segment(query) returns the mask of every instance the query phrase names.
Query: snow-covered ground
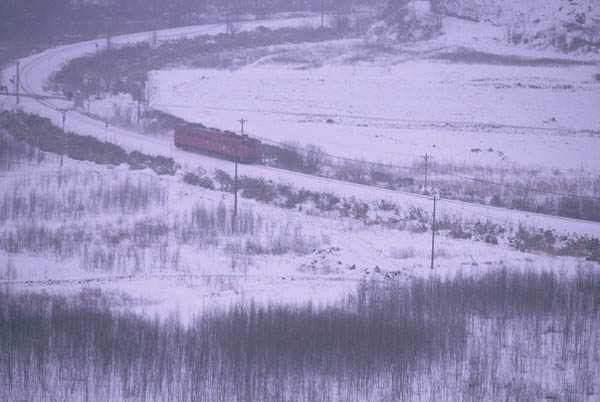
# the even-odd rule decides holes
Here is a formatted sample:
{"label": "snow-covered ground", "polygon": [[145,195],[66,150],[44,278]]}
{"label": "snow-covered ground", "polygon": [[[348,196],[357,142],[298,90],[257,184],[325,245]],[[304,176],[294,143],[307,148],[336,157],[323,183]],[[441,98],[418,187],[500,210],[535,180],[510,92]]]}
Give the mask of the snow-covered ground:
{"label": "snow-covered ground", "polygon": [[[431,234],[426,232],[403,231],[384,226],[368,225],[354,219],[332,217],[317,210],[298,212],[240,199],[240,210],[255,213],[262,221],[264,230],[253,239],[264,245],[283,242],[290,249],[282,253],[256,252],[250,255],[235,251],[236,244],[244,247],[247,237],[230,234],[219,235],[206,242],[180,243],[175,232],[171,232],[166,243],[136,243],[124,233],[146,222],[164,222],[173,225],[195,206],[201,205],[209,210],[223,206],[230,208],[233,202],[232,195],[183,184],[180,177],[157,177],[151,172],[132,172],[125,168],[109,168],[67,159],[62,170],[57,160],[47,162],[38,167],[3,173],[0,197],[3,202],[3,226],[0,239],[22,239],[24,232],[36,240],[31,249],[14,253],[0,252],[0,285],[9,285],[12,290],[43,290],[54,293],[75,294],[86,288],[99,288],[115,297],[115,306],[133,307],[141,313],[167,315],[176,310],[186,319],[205,309],[243,301],[298,303],[311,302],[319,304],[336,302],[355,290],[361,280],[387,281],[392,278],[404,280],[415,277],[451,276],[457,273],[479,273],[498,268],[521,269],[572,273],[593,265],[581,259],[519,252],[501,241],[499,246],[477,241],[437,236],[435,270],[430,269]],[[116,188],[125,182],[139,188],[148,188],[155,194],[169,194],[164,201],[160,196],[148,205],[136,211],[103,206]],[[44,194],[52,207],[35,204]],[[42,226],[36,216],[46,210],[46,223]],[[63,237],[64,232],[77,234],[78,240]],[[54,248],[54,239],[63,239],[63,247]],[[21,198],[19,206],[29,212],[24,215],[15,208]],[[57,231],[56,235],[40,233],[44,229]],[[110,270],[102,268],[102,261],[111,264]],[[444,217],[443,207],[438,216]],[[298,252],[298,241],[303,244]]]}
{"label": "snow-covered ground", "polygon": [[575,38],[582,38],[581,33],[572,27],[598,32],[600,20],[600,4],[594,0],[580,0],[576,1],[550,0],[509,1],[497,0],[476,0],[472,1],[456,0],[443,0],[442,3],[446,10],[457,15],[495,25],[500,33],[500,37],[508,39],[511,35],[517,35],[521,42],[536,47],[548,47],[559,35],[564,34],[566,45],[570,45]]}
{"label": "snow-covered ground", "polygon": [[[303,141],[304,136],[316,135],[319,143],[333,153],[357,154],[360,150],[363,157],[375,157],[380,160],[397,162],[406,147],[397,145],[399,141],[412,144],[414,151],[409,158],[418,158],[423,150],[442,160],[446,158],[463,163],[469,163],[467,156],[482,161],[489,159],[495,164],[507,165],[502,150],[473,156],[472,148],[490,149],[482,146],[496,136],[495,132],[478,133],[478,123],[466,131],[475,131],[475,138],[442,121],[433,122],[434,126],[440,124],[451,129],[434,130],[434,140],[419,130],[409,130],[404,135],[402,130],[391,128],[374,132],[368,127],[353,127],[359,135],[354,140],[346,134],[350,128],[324,122],[321,116],[317,124],[305,121],[292,113],[292,122],[282,122],[281,114],[263,118],[264,131],[260,130],[260,121],[258,117],[248,124],[249,130],[262,136],[282,139],[281,133],[302,133],[291,137]],[[230,162],[172,149],[172,142],[159,138],[146,136],[112,126],[107,127],[105,123],[76,112],[67,112],[65,129],[115,142],[129,150],[138,150],[148,153],[172,156],[179,162],[192,168],[199,166],[209,169],[231,170]],[[493,144],[500,146],[502,140],[512,144],[509,151],[530,159],[540,144],[550,140],[551,145],[537,153],[538,159],[549,160],[548,154],[553,156],[555,165],[595,167],[599,139],[586,133],[565,137],[557,134],[556,128],[550,126],[549,135],[525,134],[521,133],[503,134]],[[377,199],[390,199],[430,210],[431,201],[424,197],[314,177],[261,166],[244,166],[242,174],[262,177],[278,182],[289,183],[315,191],[329,191],[345,196],[354,196],[367,201]],[[600,230],[600,224],[552,217],[443,200],[440,205],[450,213],[482,216],[512,225],[524,224],[582,234],[597,234]],[[67,60],[95,50],[95,45],[104,43],[100,40],[51,49],[21,61],[23,87],[27,92],[41,94],[45,93],[44,84],[48,77]],[[70,107],[69,103],[55,100],[38,101],[30,98],[21,100],[21,108],[50,118],[58,125],[62,125],[62,113],[59,109]],[[159,32],[159,38],[186,36],[223,31],[223,25],[210,25],[202,27],[181,28]],[[253,118],[244,111],[225,111],[214,119],[206,122],[222,128],[234,128],[240,115]],[[250,29],[262,24],[275,28],[286,25],[304,25],[314,20],[307,17],[244,23],[243,27]],[[123,44],[150,39],[149,33],[113,37],[113,42]],[[379,99],[376,92],[358,96],[355,103],[364,104],[363,99]],[[339,100],[345,95],[323,97],[342,105],[349,103]],[[235,104],[232,87],[229,93],[221,93]],[[288,81],[288,87],[302,88],[297,81]],[[443,147],[442,138],[447,146],[444,154],[437,152],[438,146]],[[596,96],[591,90],[586,99],[593,103]],[[421,106],[429,110],[437,109],[421,100]],[[572,141],[577,145],[572,154],[567,147]],[[384,153],[386,148],[399,150],[397,154]],[[196,121],[198,115],[191,116],[187,108],[182,112]],[[245,74],[244,70],[230,73],[232,81],[238,73]],[[273,105],[282,93],[278,91],[273,96]],[[211,107],[220,100],[216,96],[210,100]],[[284,71],[288,76],[297,77],[296,72]],[[7,69],[3,77],[10,77],[12,70]],[[253,104],[248,101],[243,107],[252,109]],[[172,71],[168,76],[177,76],[179,71]],[[269,101],[268,92],[261,95]],[[387,131],[388,137],[378,138]],[[319,104],[329,110],[331,106]],[[196,97],[206,96],[197,92]],[[517,129],[508,127],[509,132]],[[491,128],[498,122],[491,122]],[[264,73],[272,75],[268,69]],[[377,141],[370,143],[375,136]],[[335,137],[341,132],[340,138]]]}
{"label": "snow-covered ground", "polygon": [[[330,66],[307,70],[296,70],[277,65],[250,67],[236,71],[192,70],[169,70],[152,73],[158,85],[157,107],[188,120],[233,130],[239,130],[237,120],[242,116],[250,121],[247,126],[250,133],[277,141],[292,140],[321,146],[333,154],[402,164],[416,160],[427,152],[441,162],[569,168],[600,168],[600,82],[592,80],[597,67],[529,67],[453,64],[422,60],[387,66]],[[494,152],[473,152],[472,149],[489,150]]]}
{"label": "snow-covered ground", "polygon": [[[600,84],[592,78],[598,66],[534,67],[453,64],[427,59],[432,50],[467,44],[484,50],[506,51],[506,45],[492,46],[500,30],[488,25],[447,18],[443,35],[428,43],[414,45],[412,57],[350,64],[343,57],[310,69],[289,68],[268,59],[238,71],[171,70],[152,73],[159,89],[155,106],[185,118],[226,129],[237,129],[237,119],[245,116],[251,133],[279,141],[288,140],[319,144],[331,153],[380,161],[410,162],[427,152],[441,162],[501,166],[600,169],[600,115]],[[143,311],[168,312],[177,307],[187,312],[242,298],[275,301],[333,301],[355,288],[360,279],[398,275],[404,277],[432,275],[429,265],[430,235],[366,226],[359,222],[291,212],[247,201],[241,205],[271,217],[274,225],[289,221],[300,222],[306,236],[318,244],[313,251],[299,255],[258,256],[233,263],[231,252],[222,248],[183,248],[180,270],[170,269],[106,274],[84,270],[78,258],[56,259],[52,255],[23,253],[12,257],[11,264],[21,267],[9,280],[16,289],[40,288],[62,291],[94,286],[131,295]],[[533,269],[573,270],[585,262],[573,258],[553,257],[516,252],[505,245],[496,246],[467,240],[439,238],[435,275],[503,266]],[[110,126],[79,113],[69,111],[65,128],[114,142],[130,150],[172,156],[187,169],[233,170],[230,162],[172,149],[171,141]],[[239,173],[372,203],[383,200],[430,211],[430,198],[331,180],[260,166],[242,166]],[[515,228],[522,224],[569,234],[600,236],[600,224],[444,200],[438,204],[440,215],[483,219]],[[45,94],[45,80],[67,60],[95,51],[104,44],[103,39],[51,49],[21,61],[23,88],[30,93]],[[179,177],[160,181],[168,187],[171,209],[183,210],[199,199],[209,204],[232,203],[229,195],[184,186]],[[28,97],[19,107],[61,123],[61,110],[70,104],[55,100],[37,101]],[[169,30],[158,34],[163,39],[224,31],[223,24]],[[272,27],[308,24],[312,19],[304,18],[244,23],[244,30],[263,24]],[[150,40],[149,32],[113,38],[113,45]],[[101,109],[116,99],[96,102],[94,113],[110,118],[110,108]],[[68,162],[73,169],[108,174],[106,169]],[[2,178],[4,191],[15,177],[9,174]],[[512,53],[529,54],[524,48],[510,48]],[[11,77],[15,68],[8,68],[2,76]],[[93,218],[102,221],[115,219],[109,215]],[[116,179],[131,174],[117,170]],[[43,166],[41,171],[58,169],[54,166]],[[35,176],[39,171],[16,173]],[[548,54],[535,50],[535,57]]]}

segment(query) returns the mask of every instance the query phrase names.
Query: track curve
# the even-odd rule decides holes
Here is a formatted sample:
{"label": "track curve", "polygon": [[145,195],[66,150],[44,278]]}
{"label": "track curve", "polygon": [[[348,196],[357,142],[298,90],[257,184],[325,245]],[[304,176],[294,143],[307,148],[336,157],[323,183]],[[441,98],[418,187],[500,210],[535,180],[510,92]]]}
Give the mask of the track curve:
{"label": "track curve", "polygon": [[[67,129],[116,143],[129,150],[136,149],[153,155],[172,155],[181,163],[208,168],[231,169],[231,162],[174,149],[171,141],[146,136],[132,131],[114,127],[107,127],[105,123],[76,112],[69,111]],[[431,200],[427,197],[417,194],[401,192],[325,178],[263,166],[244,166],[242,174],[250,176],[259,176],[271,180],[290,183],[314,191],[330,191],[347,197],[352,196],[367,201],[372,201],[384,199],[429,210],[431,206]],[[441,214],[471,216],[513,226],[525,225],[584,235],[600,236],[600,223],[512,210],[501,208],[444,199],[439,202]],[[107,39],[97,39],[64,46],[56,47],[21,60],[21,87],[26,94],[34,96],[41,95],[51,95],[45,87],[46,80],[66,61],[96,51]],[[69,108],[69,103],[64,101],[34,98],[22,100],[24,110],[50,118],[56,124],[61,124],[62,112]],[[157,32],[158,40],[164,40],[197,36],[201,34],[217,34],[225,29],[225,24],[210,24],[205,25],[162,30]],[[240,29],[252,29],[261,25],[273,28],[308,24],[316,16],[254,21],[240,23]],[[118,46],[151,40],[151,31],[113,37],[111,43]],[[4,77],[12,76],[16,68],[10,67],[4,70]]]}

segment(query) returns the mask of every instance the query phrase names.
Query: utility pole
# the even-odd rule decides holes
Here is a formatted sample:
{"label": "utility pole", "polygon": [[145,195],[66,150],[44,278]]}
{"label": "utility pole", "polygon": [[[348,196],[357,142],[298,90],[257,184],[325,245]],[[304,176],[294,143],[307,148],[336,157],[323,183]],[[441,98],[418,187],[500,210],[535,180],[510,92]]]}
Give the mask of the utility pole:
{"label": "utility pole", "polygon": [[435,194],[434,193],[433,200],[433,209],[432,230],[432,240],[431,261],[431,268],[433,271],[434,267],[434,262],[435,242],[436,221],[436,202],[437,198]]}
{"label": "utility pole", "polygon": [[244,136],[244,127],[245,123],[249,122],[248,121],[242,118],[242,119],[239,120],[239,121],[241,125],[241,135]]}
{"label": "utility pole", "polygon": [[238,147],[236,144],[235,148],[234,167],[235,165],[234,176],[234,208],[232,220],[232,228],[233,232],[236,232],[237,209],[238,207]]}
{"label": "utility pole", "polygon": [[21,62],[17,61],[16,68],[16,103],[19,104],[20,102],[19,88],[20,86],[20,63]]}
{"label": "utility pole", "polygon": [[140,126],[141,116],[141,96],[138,97],[137,114],[137,123],[138,127]]}
{"label": "utility pole", "polygon": [[62,124],[63,140],[63,144],[60,163],[61,169],[63,165],[63,157],[65,152],[66,144],[66,134],[65,130],[66,116],[66,111],[64,110],[62,110]]}
{"label": "utility pole", "polygon": [[425,156],[420,157],[423,158],[425,161],[425,175],[424,190],[424,194],[428,194],[427,191],[427,187],[428,169],[428,160],[434,158],[426,153]]}
{"label": "utility pole", "polygon": [[234,183],[234,219],[237,215],[238,197],[238,163],[237,146],[236,148],[235,164]]}
{"label": "utility pole", "polygon": [[151,44],[151,46],[153,49],[157,48],[157,32],[155,28],[152,33]]}
{"label": "utility pole", "polygon": [[[235,229],[235,221],[237,216],[238,196],[238,161],[239,159],[238,146],[236,143],[235,149],[235,153],[234,162],[235,166],[234,175],[234,206],[233,219],[234,231]],[[243,118],[239,120],[241,127],[241,135],[244,136],[244,126],[247,121]]]}

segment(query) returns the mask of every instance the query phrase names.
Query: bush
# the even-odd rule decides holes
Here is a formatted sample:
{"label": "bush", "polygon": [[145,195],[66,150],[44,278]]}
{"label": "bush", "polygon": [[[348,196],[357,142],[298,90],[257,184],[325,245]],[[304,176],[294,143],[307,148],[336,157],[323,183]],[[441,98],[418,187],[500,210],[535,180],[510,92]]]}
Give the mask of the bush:
{"label": "bush", "polygon": [[510,241],[512,246],[519,251],[541,251],[551,253],[555,250],[554,246],[556,242],[556,237],[553,231],[540,229],[528,228],[522,225],[520,225],[518,230],[515,235]]}
{"label": "bush", "polygon": [[594,239],[587,239],[587,243],[586,247],[588,255],[586,260],[593,261],[600,263],[600,239],[596,238],[592,238]]}
{"label": "bush", "polygon": [[273,183],[262,178],[253,178],[244,176],[240,176],[238,183],[238,188],[242,190],[241,197],[248,198],[267,203],[272,202],[277,196],[276,188]]}
{"label": "bush", "polygon": [[200,176],[193,173],[189,172],[184,175],[183,181],[187,184],[198,186],[211,190],[214,190],[215,188],[213,181],[208,177],[204,176]]}
{"label": "bush", "polygon": [[142,152],[134,151],[127,156],[127,162],[132,169],[137,169],[139,170],[148,168],[160,175],[174,175],[179,168],[179,165],[174,162],[173,158],[161,156],[161,155],[154,156],[141,153]]}
{"label": "bush", "polygon": [[228,174],[222,170],[218,169],[216,170],[215,171],[215,179],[218,184],[219,182],[219,190],[231,193],[235,192],[234,191],[234,179]]}

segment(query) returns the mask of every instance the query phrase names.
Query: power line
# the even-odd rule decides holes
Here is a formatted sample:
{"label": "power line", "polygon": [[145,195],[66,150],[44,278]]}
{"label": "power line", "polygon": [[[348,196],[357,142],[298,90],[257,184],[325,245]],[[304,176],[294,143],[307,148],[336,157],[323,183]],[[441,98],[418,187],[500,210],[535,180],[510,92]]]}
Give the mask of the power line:
{"label": "power line", "polygon": [[[301,152],[321,155],[333,159],[354,163],[359,163],[371,166],[395,169],[404,169],[408,170],[414,175],[419,173],[421,169],[413,166],[405,166],[388,163],[372,162],[334,155],[318,150],[309,150],[289,144],[283,143],[259,136],[253,134],[253,137],[267,143],[271,143],[280,147],[296,150]],[[438,174],[456,178],[463,180],[476,182],[489,185],[523,191],[530,191],[535,193],[574,198],[583,199],[594,201],[600,201],[600,198],[596,197],[574,194],[529,188],[521,186],[495,182],[488,180],[476,178],[468,176],[459,175],[449,172],[438,170],[431,171]],[[55,110],[59,110],[58,108],[40,99],[35,99],[39,102]],[[107,36],[107,47],[110,47],[110,37]],[[29,94],[27,90],[24,88],[26,93]]]}
{"label": "power line", "polygon": [[465,180],[503,187],[518,190],[525,191],[525,192],[529,191],[537,193],[566,197],[585,199],[596,201],[600,201],[600,198],[589,196],[574,194],[551,191],[546,190],[542,190],[515,185],[494,182],[488,180],[459,175],[453,173],[435,170],[433,172],[444,175]]}
{"label": "power line", "polygon": [[[373,162],[335,155],[333,155],[323,151],[306,149],[301,147],[276,141],[260,136],[252,135],[253,138],[259,139],[264,142],[305,153],[309,153],[321,155],[333,159],[379,167],[411,170],[413,174],[417,174],[423,169],[413,166],[406,166],[388,163]],[[431,169],[430,171],[437,174],[457,178],[463,180],[476,182],[489,185],[523,191],[530,191],[535,193],[574,198],[584,199],[594,201],[600,201],[598,197],[552,191],[546,190],[542,190],[515,185],[495,182],[493,181],[460,175],[445,171]],[[426,178],[429,170],[427,160],[433,157],[426,154],[426,163],[425,172]]]}
{"label": "power line", "polygon": [[330,154],[326,152],[312,149],[308,149],[297,146],[287,143],[275,141],[267,138],[251,134],[252,138],[258,139],[264,142],[279,146],[280,147],[289,149],[294,150],[305,153],[316,154],[330,158],[348,162],[359,163],[379,167],[413,170],[418,172],[422,169],[412,166],[405,166],[394,164],[387,163],[366,161],[353,158],[334,155]]}

